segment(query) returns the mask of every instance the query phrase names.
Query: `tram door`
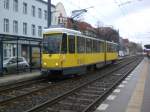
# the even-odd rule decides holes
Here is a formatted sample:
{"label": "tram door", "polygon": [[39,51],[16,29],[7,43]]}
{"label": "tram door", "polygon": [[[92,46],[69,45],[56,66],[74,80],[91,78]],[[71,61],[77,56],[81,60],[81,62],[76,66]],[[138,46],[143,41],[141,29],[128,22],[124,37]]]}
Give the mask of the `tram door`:
{"label": "tram door", "polygon": [[76,37],[73,35],[68,35],[68,49],[67,58],[69,63],[68,64],[69,67],[73,66],[72,67],[77,65],[77,60],[76,62],[77,58],[76,52],[75,48],[75,45],[76,41],[75,43],[76,38],[75,40]]}
{"label": "tram door", "polygon": [[78,62],[79,65],[81,66],[85,64],[85,38],[81,37],[78,36],[77,39],[77,45],[76,43],[77,47],[75,48],[77,48]]}

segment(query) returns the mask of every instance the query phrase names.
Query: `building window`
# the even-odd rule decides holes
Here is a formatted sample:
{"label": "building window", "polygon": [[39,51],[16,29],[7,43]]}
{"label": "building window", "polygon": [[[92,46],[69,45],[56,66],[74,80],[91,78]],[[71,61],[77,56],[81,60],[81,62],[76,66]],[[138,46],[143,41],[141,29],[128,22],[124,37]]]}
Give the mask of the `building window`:
{"label": "building window", "polygon": [[34,37],[36,33],[34,32],[36,32],[35,25],[32,24],[32,34]]}
{"label": "building window", "polygon": [[5,9],[9,9],[9,0],[4,0],[4,7]]}
{"label": "building window", "polygon": [[27,14],[27,3],[23,3],[23,13],[26,14]]}
{"label": "building window", "polygon": [[42,12],[41,8],[38,8],[38,17],[41,18],[42,18]]}
{"label": "building window", "polygon": [[64,22],[63,17],[58,17],[58,24],[64,24]]}
{"label": "building window", "polygon": [[4,21],[4,32],[9,32],[9,20],[5,18]]}
{"label": "building window", "polygon": [[18,0],[13,0],[13,10],[16,12],[18,12]]}
{"label": "building window", "polygon": [[44,17],[46,21],[48,17],[48,14],[46,10],[44,12]]}
{"label": "building window", "polygon": [[18,33],[18,21],[14,20],[13,23],[13,33]]}
{"label": "building window", "polygon": [[27,35],[27,23],[23,23],[23,34],[26,35]]}
{"label": "building window", "polygon": [[58,24],[60,24],[60,18],[58,16]]}
{"label": "building window", "polygon": [[35,6],[32,6],[32,11],[31,9],[32,15],[34,18],[35,16]]}
{"label": "building window", "polygon": [[42,27],[40,26],[38,26],[38,36],[41,37],[42,35]]}

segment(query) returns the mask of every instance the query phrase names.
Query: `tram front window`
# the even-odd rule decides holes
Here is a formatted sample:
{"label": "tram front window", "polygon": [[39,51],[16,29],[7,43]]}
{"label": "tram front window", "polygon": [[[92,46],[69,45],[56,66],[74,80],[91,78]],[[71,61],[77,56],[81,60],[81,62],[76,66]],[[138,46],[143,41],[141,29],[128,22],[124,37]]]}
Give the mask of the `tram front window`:
{"label": "tram front window", "polygon": [[62,38],[62,34],[46,34],[45,36],[44,34],[43,43],[43,53],[50,54],[55,54],[60,53],[60,50]]}

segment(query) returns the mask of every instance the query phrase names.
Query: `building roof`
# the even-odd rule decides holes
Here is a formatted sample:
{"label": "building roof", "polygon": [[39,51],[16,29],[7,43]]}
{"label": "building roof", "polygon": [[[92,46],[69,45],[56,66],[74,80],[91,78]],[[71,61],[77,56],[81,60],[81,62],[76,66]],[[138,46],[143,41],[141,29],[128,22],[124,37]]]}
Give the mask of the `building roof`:
{"label": "building roof", "polygon": [[[47,5],[49,3],[43,0],[35,0],[38,1]],[[55,5],[51,4],[51,6],[55,8]]]}
{"label": "building roof", "polygon": [[129,40],[127,39],[123,39],[124,44],[125,43],[129,43]]}

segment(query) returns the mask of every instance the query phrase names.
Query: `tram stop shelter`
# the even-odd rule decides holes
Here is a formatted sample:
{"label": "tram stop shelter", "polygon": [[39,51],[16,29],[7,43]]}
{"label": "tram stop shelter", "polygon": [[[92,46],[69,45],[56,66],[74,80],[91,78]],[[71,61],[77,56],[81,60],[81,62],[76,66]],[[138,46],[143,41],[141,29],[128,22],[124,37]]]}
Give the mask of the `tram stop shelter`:
{"label": "tram stop shelter", "polygon": [[[4,34],[0,34],[0,76],[2,76],[6,74],[10,74],[14,73],[15,74],[21,72],[36,70],[40,70],[41,68],[41,54],[42,38],[38,38],[28,37],[13,35]],[[27,62],[29,66],[28,66],[25,68],[21,67],[20,63],[21,63],[20,57],[27,61],[24,62]],[[12,58],[14,59],[13,62],[9,63],[6,64],[6,60],[10,60],[10,58]],[[10,71],[9,71],[5,69],[8,69],[9,67]],[[3,65],[5,64],[5,66]]]}

